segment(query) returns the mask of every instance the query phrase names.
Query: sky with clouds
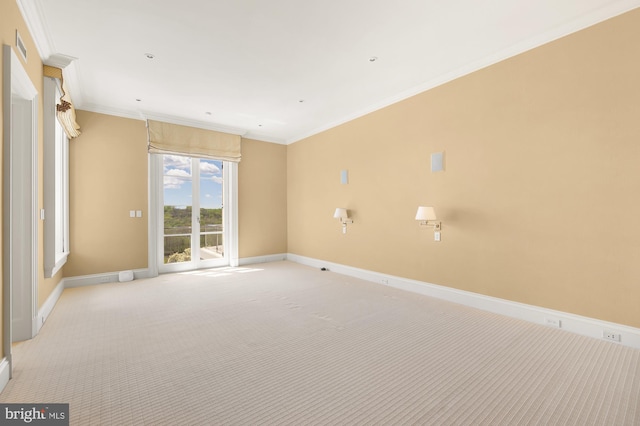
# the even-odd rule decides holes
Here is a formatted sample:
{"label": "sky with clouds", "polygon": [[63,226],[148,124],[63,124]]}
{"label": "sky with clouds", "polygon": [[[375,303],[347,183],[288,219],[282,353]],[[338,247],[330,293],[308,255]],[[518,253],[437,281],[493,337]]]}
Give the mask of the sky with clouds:
{"label": "sky with clouds", "polygon": [[[192,180],[191,159],[187,157],[172,155],[164,155],[163,169],[164,191],[164,205],[181,206],[187,206],[192,205]],[[222,161],[205,159],[200,159],[200,208],[220,208],[222,205]]]}

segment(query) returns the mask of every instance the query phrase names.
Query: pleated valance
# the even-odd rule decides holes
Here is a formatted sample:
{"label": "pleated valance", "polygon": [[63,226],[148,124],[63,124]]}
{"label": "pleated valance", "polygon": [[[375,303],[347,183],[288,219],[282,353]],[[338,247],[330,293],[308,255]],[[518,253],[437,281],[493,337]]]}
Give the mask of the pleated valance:
{"label": "pleated valance", "polygon": [[163,154],[190,155],[194,157],[215,159],[234,162],[239,162],[241,158],[241,137],[237,135],[168,123],[151,120],[147,120],[148,138],[148,153]]}
{"label": "pleated valance", "polygon": [[62,95],[59,101],[56,105],[56,117],[70,140],[81,135],[80,126],[77,124],[76,119],[75,109],[67,90],[63,76],[62,69],[52,66],[44,65],[43,73],[45,77],[49,77],[57,79],[60,81],[60,88]]}

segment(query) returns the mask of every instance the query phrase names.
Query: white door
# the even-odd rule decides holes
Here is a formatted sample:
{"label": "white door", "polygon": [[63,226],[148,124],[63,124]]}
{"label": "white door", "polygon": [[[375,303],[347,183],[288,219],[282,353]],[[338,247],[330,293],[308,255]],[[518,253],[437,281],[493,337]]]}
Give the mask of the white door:
{"label": "white door", "polygon": [[36,207],[34,200],[33,160],[34,151],[31,141],[32,125],[31,102],[23,99],[13,99],[12,107],[11,172],[11,213],[10,217],[12,234],[11,241],[11,266],[12,342],[27,340],[35,336],[37,326],[36,321],[37,310],[35,306],[35,294],[36,290],[35,275],[35,260],[34,248],[37,222],[35,217]]}
{"label": "white door", "polygon": [[2,53],[5,66],[3,72],[3,110],[4,114],[3,145],[3,275],[4,284],[3,293],[3,337],[4,355],[11,363],[11,342],[33,338],[37,332],[37,229],[38,225],[37,212],[37,149],[38,93],[12,48],[4,44]]}
{"label": "white door", "polygon": [[162,210],[158,216],[160,227],[158,243],[159,249],[158,267],[160,272],[171,272],[230,265],[230,254],[228,248],[231,237],[229,232],[230,216],[227,211],[229,181],[228,163],[218,160],[193,158],[188,156],[168,155],[161,155],[162,161]]}

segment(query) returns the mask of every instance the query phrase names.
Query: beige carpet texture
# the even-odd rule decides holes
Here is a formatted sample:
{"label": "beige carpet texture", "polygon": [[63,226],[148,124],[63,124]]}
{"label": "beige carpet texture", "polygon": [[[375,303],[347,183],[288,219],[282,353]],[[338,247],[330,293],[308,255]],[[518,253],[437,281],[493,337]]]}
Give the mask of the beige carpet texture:
{"label": "beige carpet texture", "polygon": [[36,339],[14,345],[14,377],[0,396],[0,402],[41,403],[69,403],[71,425],[571,425],[640,425],[640,350],[502,316],[289,262],[277,262],[251,266],[162,275],[157,278],[66,289]]}

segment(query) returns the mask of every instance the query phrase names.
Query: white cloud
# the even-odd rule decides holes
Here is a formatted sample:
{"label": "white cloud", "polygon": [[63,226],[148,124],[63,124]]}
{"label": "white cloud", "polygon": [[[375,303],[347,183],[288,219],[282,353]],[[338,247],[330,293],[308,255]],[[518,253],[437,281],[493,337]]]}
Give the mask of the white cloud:
{"label": "white cloud", "polygon": [[180,189],[184,183],[189,181],[191,176],[187,171],[179,169],[170,169],[165,172],[163,180],[165,189]]}
{"label": "white cloud", "polygon": [[211,194],[206,194],[205,197],[207,198],[211,198]]}
{"label": "white cloud", "polygon": [[213,175],[222,173],[220,169],[216,164],[202,160],[200,163],[200,170],[201,174],[209,174]]}
{"label": "white cloud", "polygon": [[164,169],[167,170],[173,168],[189,170],[191,166],[191,161],[189,158],[175,155],[164,155]]}
{"label": "white cloud", "polygon": [[[164,189],[179,189],[192,178],[191,169],[191,158],[174,155],[164,155]],[[211,180],[220,185],[223,181],[221,176],[222,172],[220,167],[211,160],[200,160],[200,172],[202,179]]]}
{"label": "white cloud", "polygon": [[164,176],[164,180],[163,181],[165,190],[166,189],[180,189],[185,181],[182,179],[170,176]]}
{"label": "white cloud", "polygon": [[185,177],[189,177],[191,176],[188,171],[187,171],[180,169],[170,169],[165,172],[166,177],[167,176]]}

